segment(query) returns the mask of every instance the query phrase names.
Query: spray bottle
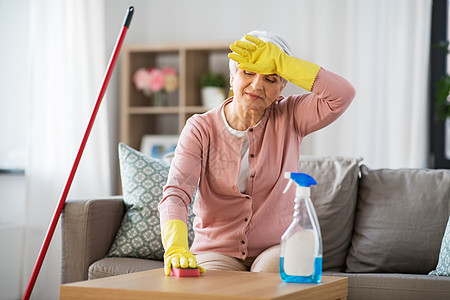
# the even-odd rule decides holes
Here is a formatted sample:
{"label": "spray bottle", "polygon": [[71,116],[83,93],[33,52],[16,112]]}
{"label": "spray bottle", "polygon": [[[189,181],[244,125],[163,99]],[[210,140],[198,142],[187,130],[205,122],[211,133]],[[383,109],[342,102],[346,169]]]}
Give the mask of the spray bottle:
{"label": "spray bottle", "polygon": [[320,282],[322,273],[322,244],[321,233],[316,213],[310,197],[310,185],[315,185],[317,184],[313,177],[303,173],[296,173],[286,172],[284,177],[290,180],[283,193],[286,193],[291,186],[293,181],[296,185],[296,191],[294,213],[292,222],[281,238],[280,269],[280,275],[283,281],[287,282],[316,283]]}

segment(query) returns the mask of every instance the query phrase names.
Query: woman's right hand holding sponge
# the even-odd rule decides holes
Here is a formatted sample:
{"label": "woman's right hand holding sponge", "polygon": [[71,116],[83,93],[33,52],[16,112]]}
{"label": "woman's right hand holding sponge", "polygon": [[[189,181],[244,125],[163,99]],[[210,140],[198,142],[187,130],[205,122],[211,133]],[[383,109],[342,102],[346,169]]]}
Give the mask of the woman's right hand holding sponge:
{"label": "woman's right hand holding sponge", "polygon": [[164,271],[166,276],[169,276],[171,272],[171,268],[198,268],[202,274],[205,271],[204,268],[198,265],[195,256],[189,251],[188,240],[188,233],[187,226],[182,220],[168,220],[161,226],[161,234],[163,246],[165,250],[164,257]]}

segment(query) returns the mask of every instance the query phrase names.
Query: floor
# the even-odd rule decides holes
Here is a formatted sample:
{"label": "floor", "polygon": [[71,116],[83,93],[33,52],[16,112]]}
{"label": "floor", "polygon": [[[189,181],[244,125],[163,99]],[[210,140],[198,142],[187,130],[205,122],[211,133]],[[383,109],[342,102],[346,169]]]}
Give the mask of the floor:
{"label": "floor", "polygon": [[23,255],[22,250],[25,215],[25,176],[22,174],[0,174],[0,242],[0,300],[6,300],[19,299],[22,297],[21,288],[21,281],[22,257]]}

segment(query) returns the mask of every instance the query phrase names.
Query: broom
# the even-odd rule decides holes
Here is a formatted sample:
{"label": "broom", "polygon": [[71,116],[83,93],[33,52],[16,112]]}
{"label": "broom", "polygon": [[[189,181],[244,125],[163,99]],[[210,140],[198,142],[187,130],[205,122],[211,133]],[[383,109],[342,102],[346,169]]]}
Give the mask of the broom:
{"label": "broom", "polygon": [[122,45],[127,31],[131,22],[134,11],[134,7],[130,6],[128,9],[125,18],[124,23],[117,40],[106,71],[100,91],[95,104],[87,127],[73,165],[63,191],[61,195],[42,245],[31,275],[22,299],[24,300],[28,300],[30,297],[49,246],[63,208],[73,180],[80,161],[92,128],[101,103],[106,90],[115,65]]}

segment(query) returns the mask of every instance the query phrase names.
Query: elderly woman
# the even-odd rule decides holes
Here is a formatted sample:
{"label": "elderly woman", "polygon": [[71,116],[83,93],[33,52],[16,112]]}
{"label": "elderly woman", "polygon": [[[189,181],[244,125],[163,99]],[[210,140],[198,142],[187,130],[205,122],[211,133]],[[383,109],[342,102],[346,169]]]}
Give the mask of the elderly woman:
{"label": "elderly woman", "polygon": [[[182,131],[159,207],[164,254],[165,274],[169,275],[171,267],[210,269],[273,272],[278,271],[280,237],[292,221],[294,189],[282,194],[286,182],[283,176],[286,171],[297,171],[299,163],[299,150],[302,139],[307,135],[332,123],[348,108],[356,92],[351,84],[343,78],[317,65],[291,56],[286,42],[278,35],[254,30],[230,47],[230,82],[234,95],[219,106],[204,114],[191,117]],[[195,239],[190,250],[187,241],[187,211],[197,188],[194,212],[196,216],[194,220]],[[288,80],[310,92],[302,95],[280,96]]]}

